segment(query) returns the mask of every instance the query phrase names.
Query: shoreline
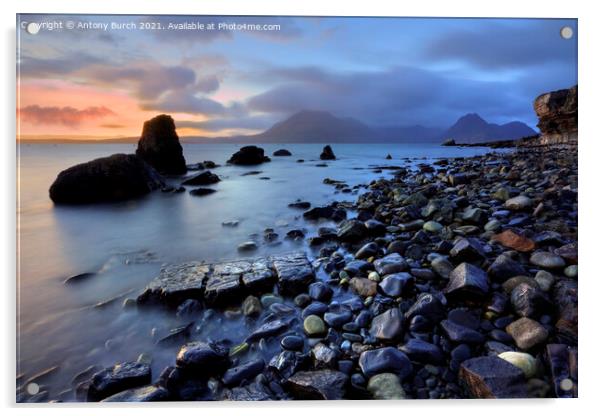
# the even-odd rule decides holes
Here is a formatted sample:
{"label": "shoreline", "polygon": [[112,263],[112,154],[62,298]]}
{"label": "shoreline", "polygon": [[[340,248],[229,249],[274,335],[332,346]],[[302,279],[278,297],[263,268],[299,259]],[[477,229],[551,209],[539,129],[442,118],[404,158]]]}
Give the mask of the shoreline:
{"label": "shoreline", "polygon": [[[337,229],[319,229],[318,235],[308,236],[311,247],[321,247],[314,264],[292,261],[293,271],[273,263],[253,272],[270,271],[258,287],[242,284],[242,275],[230,282],[219,277],[211,287],[215,294],[224,288],[227,301],[234,286],[237,292],[235,307],[250,323],[248,346],[195,342],[195,329],[178,332],[178,342],[182,345],[176,365],[152,376],[145,359],[121,367],[138,376],[121,385],[116,400],[145,400],[333,398],[417,398],[480,397],[488,382],[481,361],[496,363],[517,388],[493,391],[494,397],[550,397],[576,395],[576,375],[573,390],[561,390],[558,367],[571,374],[570,358],[576,344],[576,170],[576,151],[531,151],[437,160],[434,164],[419,164],[417,173],[404,168],[395,171],[393,178],[372,181],[354,206],[358,219],[339,221]],[[90,377],[65,395],[65,400],[108,398],[113,391],[99,392],[99,386],[115,375],[115,368]],[[207,284],[215,275],[203,275],[197,291],[172,308],[189,310],[191,320],[208,310]],[[261,343],[273,349],[280,341],[282,352],[260,359],[246,359],[245,350],[262,351]],[[334,218],[336,212],[348,212],[345,206],[320,207],[306,218]],[[511,325],[519,320],[540,336],[528,349],[523,342],[530,332]],[[556,362],[551,375],[539,369],[549,367],[550,360]],[[127,298],[123,306],[137,308],[135,299]],[[513,349],[530,355],[500,355]],[[294,290],[281,282],[292,276]],[[210,370],[205,366],[213,360],[222,364]],[[513,360],[521,366],[508,368],[503,364]],[[333,183],[335,190],[345,188],[341,183]],[[279,298],[279,291],[287,292],[285,298]],[[306,271],[300,279],[298,268]],[[549,345],[568,345],[560,349]]]}

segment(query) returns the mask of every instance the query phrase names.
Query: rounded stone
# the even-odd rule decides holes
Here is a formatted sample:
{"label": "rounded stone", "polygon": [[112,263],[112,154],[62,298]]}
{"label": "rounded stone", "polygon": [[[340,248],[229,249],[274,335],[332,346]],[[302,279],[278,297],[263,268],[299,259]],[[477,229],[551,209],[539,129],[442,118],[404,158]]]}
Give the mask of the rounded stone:
{"label": "rounded stone", "polygon": [[323,320],[319,316],[315,315],[310,315],[305,318],[303,325],[305,333],[309,336],[316,336],[323,335],[326,331],[326,326]]}
{"label": "rounded stone", "polygon": [[564,275],[570,278],[576,278],[578,275],[578,266],[576,265],[570,265],[564,269]]}
{"label": "rounded stone", "polygon": [[506,352],[502,352],[497,356],[521,369],[524,373],[526,378],[530,378],[534,376],[537,372],[537,362],[535,358],[530,354],[521,352],[508,351]]}
{"label": "rounded stone", "polygon": [[428,221],[424,223],[423,228],[425,231],[433,233],[437,233],[441,231],[443,229],[443,225],[435,221]]}
{"label": "rounded stone", "polygon": [[283,338],[282,339],[280,343],[281,343],[282,348],[287,350],[294,351],[298,351],[302,350],[304,345],[304,341],[301,337],[294,335],[290,335]]}
{"label": "rounded stone", "polygon": [[566,264],[563,258],[555,254],[543,251],[539,251],[532,254],[530,258],[530,262],[536,266],[548,269],[553,269],[564,268]]}
{"label": "rounded stone", "polygon": [[367,389],[371,392],[374,399],[381,400],[397,400],[406,398],[405,392],[400,384],[399,377],[392,373],[383,373],[371,377],[368,382]]}

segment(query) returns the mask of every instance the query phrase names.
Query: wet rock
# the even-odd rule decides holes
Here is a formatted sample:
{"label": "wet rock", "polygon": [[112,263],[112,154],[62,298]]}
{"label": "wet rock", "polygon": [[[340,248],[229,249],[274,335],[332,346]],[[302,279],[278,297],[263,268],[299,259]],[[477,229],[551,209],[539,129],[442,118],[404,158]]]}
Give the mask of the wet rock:
{"label": "wet rock", "polygon": [[176,311],[176,316],[181,317],[186,317],[196,315],[202,311],[202,305],[198,300],[194,299],[187,299],[179,305]]}
{"label": "wet rock", "polygon": [[479,241],[473,238],[460,238],[454,245],[450,252],[450,257],[457,262],[467,262],[479,260],[482,260],[486,255],[483,247]]}
{"label": "wet rock", "polygon": [[500,254],[494,261],[490,266],[487,271],[492,280],[499,282],[503,282],[510,278],[521,275],[528,274],[522,264],[512,259],[509,255],[505,254]]}
{"label": "wet rock", "polygon": [[382,276],[406,271],[408,269],[408,265],[406,261],[402,256],[397,253],[392,253],[380,259],[374,260],[374,266],[377,273]]}
{"label": "wet rock", "polygon": [[87,398],[88,401],[99,401],[122,391],[146,385],[151,382],[151,367],[147,364],[132,362],[123,362],[109,368],[104,369],[93,375],[88,389]]}
{"label": "wet rock", "polygon": [[317,369],[327,368],[336,369],[338,360],[338,355],[336,351],[328,347],[322,343],[317,343],[311,351],[311,355],[314,361],[314,367]]}
{"label": "wet rock", "polygon": [[282,337],[281,344],[282,348],[287,350],[294,351],[300,351],[302,350],[304,346],[304,342],[303,338],[295,335],[290,335],[283,338]]}
{"label": "wet rock", "polygon": [[262,372],[265,366],[264,360],[260,359],[256,359],[237,366],[229,369],[225,372],[222,378],[223,381],[226,386],[236,386],[240,385],[244,381],[250,381],[256,376]]}
{"label": "wet rock", "polygon": [[512,290],[510,300],[516,314],[523,317],[536,318],[551,311],[552,305],[545,293],[538,288],[525,283],[521,283]]}
{"label": "wet rock", "polygon": [[175,328],[170,330],[169,334],[161,338],[157,341],[157,345],[164,346],[168,346],[183,342],[189,338],[192,329],[194,325],[194,322],[191,322],[186,325]]}
{"label": "wet rock", "polygon": [[308,220],[329,219],[338,222],[344,220],[346,217],[346,211],[343,209],[338,207],[338,204],[334,203],[327,206],[319,207],[315,207],[303,213],[303,217]]}
{"label": "wet rock", "polygon": [[369,235],[374,236],[381,236],[386,234],[386,225],[383,223],[374,219],[370,219],[364,223],[365,226]]}
{"label": "wet rock", "polygon": [[550,291],[556,279],[555,278],[552,274],[546,271],[542,270],[539,270],[536,275],[534,279],[537,283],[540,288],[545,292],[546,292]]}
{"label": "wet rock", "polygon": [[357,259],[366,259],[375,256],[378,252],[379,248],[378,246],[375,242],[371,242],[363,246],[356,252],[355,257]]}
{"label": "wet rock", "polygon": [[218,176],[209,171],[204,171],[206,172],[201,173],[182,182],[182,185],[199,186],[208,185],[216,183],[220,181]]}
{"label": "wet rock", "polygon": [[250,343],[258,341],[262,339],[271,337],[276,335],[282,332],[288,328],[288,322],[279,319],[273,321],[267,322],[263,324],[255,330],[246,338],[245,342]]}
{"label": "wet rock", "polygon": [[361,353],[359,360],[359,365],[364,375],[368,378],[381,373],[391,373],[396,374],[402,379],[408,376],[412,371],[412,365],[409,359],[404,353],[393,347],[385,347],[372,350],[368,350]]}
{"label": "wet rock", "polygon": [[237,249],[242,252],[253,251],[257,249],[258,247],[256,242],[252,241],[247,241],[238,245]]}
{"label": "wet rock", "polygon": [[355,277],[350,280],[350,286],[354,292],[363,297],[367,297],[376,295],[378,286],[376,282],[365,278]]}
{"label": "wet rock", "polygon": [[364,224],[357,220],[347,220],[342,223],[339,227],[337,233],[337,237],[340,241],[351,242],[355,242],[360,240],[364,238],[367,234],[367,230]]}
{"label": "wet rock", "polygon": [[238,151],[232,155],[228,162],[228,163],[236,165],[257,165],[266,162],[270,161],[269,157],[264,155],[264,150],[256,146],[244,146]]}
{"label": "wet rock", "polygon": [[444,257],[440,256],[436,256],[431,262],[431,266],[434,271],[441,277],[445,279],[449,279],[450,274],[454,268],[453,264],[448,260]]}
{"label": "wet rock", "polygon": [[185,174],[187,170],[182,148],[176,130],[174,120],[168,115],[163,114],[144,122],[142,133],[136,151],[136,155],[161,173],[170,174]]}
{"label": "wet rock", "polygon": [[535,242],[529,238],[523,235],[517,233],[512,230],[506,230],[501,233],[493,236],[492,240],[499,243],[505,247],[521,252],[528,252],[533,251],[536,247]]}
{"label": "wet rock", "polygon": [[315,282],[309,285],[309,296],[314,300],[324,302],[328,301],[332,296],[333,292],[331,288],[322,282]]}
{"label": "wet rock", "polygon": [[462,300],[480,300],[484,298],[489,291],[489,285],[487,275],[483,270],[469,263],[462,263],[453,270],[449,276],[449,282],[444,291],[447,296],[453,299]]}
{"label": "wet rock", "polygon": [[535,376],[537,372],[537,362],[535,358],[531,355],[527,353],[508,351],[508,352],[499,353],[498,357],[503,359],[514,365],[522,370],[526,378],[531,378]]}
{"label": "wet rock", "polygon": [[400,347],[400,350],[406,354],[410,359],[412,361],[428,364],[442,364],[445,358],[442,351],[438,346],[422,340],[414,338],[411,338],[407,343]]}
{"label": "wet rock", "polygon": [[488,216],[487,212],[479,208],[468,208],[463,212],[462,216],[462,220],[467,223],[477,225],[484,225],[488,220]]}
{"label": "wet rock", "polygon": [[401,339],[403,335],[403,316],[398,308],[392,308],[379,315],[375,316],[372,322],[370,330],[370,334],[380,341],[385,342],[392,342]]}
{"label": "wet rock", "polygon": [[343,398],[345,393],[345,387],[348,381],[348,376],[340,371],[325,369],[326,370],[308,371],[297,372],[287,380],[286,385],[292,396],[297,399],[306,400],[339,400]]}
{"label": "wet rock", "polygon": [[518,347],[524,350],[528,350],[546,341],[548,337],[548,331],[539,323],[529,318],[523,317],[513,322],[506,327],[506,332],[511,335]]}
{"label": "wet rock", "polygon": [[445,334],[450,340],[458,343],[475,344],[480,344],[485,341],[485,337],[481,333],[476,330],[449,320],[444,320],[439,324],[443,330]]}
{"label": "wet rock", "polygon": [[302,201],[298,201],[293,203],[288,204],[289,207],[294,208],[306,210],[310,208],[311,207],[311,203],[310,202]]}
{"label": "wet rock", "polygon": [[218,344],[197,341],[190,342],[181,347],[176,357],[176,366],[181,370],[195,374],[195,376],[208,377],[221,374],[229,367],[230,361],[228,357],[228,349]]}
{"label": "wet rock", "polygon": [[158,174],[156,170],[135,155],[115,154],[108,157],[101,158],[73,166],[59,173],[49,190],[49,195],[54,204],[85,204],[122,201],[143,196],[154,190],[161,188],[164,184],[163,178]]}
{"label": "wet rock", "polygon": [[509,199],[505,202],[504,207],[513,211],[521,211],[529,209],[533,205],[533,201],[528,197],[523,195],[520,195]]}
{"label": "wet rock", "polygon": [[563,258],[559,256],[552,253],[541,251],[539,251],[532,254],[530,258],[530,262],[536,266],[548,269],[554,269],[565,268],[566,264]]}
{"label": "wet rock", "polygon": [[326,326],[323,321],[319,316],[315,315],[308,315],[304,320],[303,327],[305,332],[308,336],[313,337],[324,335],[326,332]]}
{"label": "wet rock", "polygon": [[413,289],[415,282],[415,278],[408,273],[402,273],[396,273],[387,275],[378,285],[380,291],[387,296],[396,298],[409,293]]}
{"label": "wet rock", "polygon": [[254,317],[259,315],[262,310],[262,306],[260,300],[256,297],[250,294],[244,301],[242,305],[242,310],[244,316]]}
{"label": "wet rock", "polygon": [[521,369],[496,356],[483,356],[474,358],[464,361],[461,365],[458,377],[461,384],[472,398],[522,398],[527,397],[526,381],[523,373]]}
{"label": "wet rock", "polygon": [[289,150],[285,149],[279,149],[273,152],[273,156],[283,157],[284,156],[292,156],[292,154]]}
{"label": "wet rock", "polygon": [[423,224],[423,229],[428,232],[434,233],[438,233],[443,229],[443,225],[435,221],[428,221]]}
{"label": "wet rock", "polygon": [[373,399],[380,400],[400,400],[406,398],[405,392],[402,387],[398,375],[391,373],[383,373],[371,377],[368,382],[367,389],[372,395]]}
{"label": "wet rock", "polygon": [[336,158],[332,149],[329,145],[328,145],[324,147],[322,152],[320,155],[320,159],[323,160],[335,160]]}
{"label": "wet rock", "polygon": [[555,254],[561,257],[570,264],[576,265],[578,261],[578,250],[577,243],[571,243],[562,246],[554,250]]}
{"label": "wet rock", "polygon": [[570,279],[562,279],[557,282],[554,287],[553,296],[554,303],[556,307],[557,319],[555,326],[559,336],[563,342],[570,344],[577,344],[578,332],[578,288],[577,281]]}
{"label": "wet rock", "polygon": [[428,320],[432,325],[436,325],[438,323],[444,318],[446,313],[445,308],[439,299],[435,296],[429,293],[423,293],[418,296],[415,303],[409,308],[405,315],[406,320],[410,320],[417,316],[421,316]]}
{"label": "wet rock", "polygon": [[169,400],[169,392],[163,387],[151,385],[149,386],[126,390],[106,398],[101,401],[103,402],[160,402]]}
{"label": "wet rock", "polygon": [[348,322],[353,318],[353,314],[348,306],[344,305],[338,305],[334,304],[329,307],[329,311],[324,314],[324,320],[330,327],[335,328],[341,328],[344,324]]}
{"label": "wet rock", "polygon": [[286,295],[294,296],[305,291],[309,285],[315,278],[314,272],[312,267],[304,253],[295,253],[288,255],[276,256],[272,257],[273,267],[276,272],[278,279],[278,284],[281,294]]}
{"label": "wet rock", "polygon": [[212,194],[216,192],[216,189],[206,188],[199,187],[201,188],[192,189],[194,190],[189,191],[189,194],[195,196],[204,196]]}
{"label": "wet rock", "polygon": [[170,305],[175,307],[188,299],[202,299],[204,288],[204,282],[210,270],[210,266],[199,262],[190,262],[177,265],[171,265],[166,267],[161,270],[160,275],[151,282],[143,293],[136,299],[139,304],[159,303]]}

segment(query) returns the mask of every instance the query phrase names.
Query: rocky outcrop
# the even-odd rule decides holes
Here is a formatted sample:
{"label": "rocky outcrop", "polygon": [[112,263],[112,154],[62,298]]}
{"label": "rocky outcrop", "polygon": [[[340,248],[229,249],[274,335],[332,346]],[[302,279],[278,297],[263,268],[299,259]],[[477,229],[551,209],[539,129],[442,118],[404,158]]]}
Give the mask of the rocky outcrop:
{"label": "rocky outcrop", "polygon": [[162,174],[184,174],[187,170],[182,148],[176,130],[174,121],[171,116],[163,114],[145,122],[143,128],[142,134],[137,147],[136,154]]}
{"label": "rocky outcrop", "polygon": [[540,145],[563,145],[576,146],[578,137],[578,89],[576,85],[571,88],[545,93],[536,98],[534,105],[535,111],[539,119],[538,126],[541,132],[541,136],[538,141]]}
{"label": "rocky outcrop", "polygon": [[334,160],[337,158],[336,157],[331,147],[331,146],[328,145],[324,147],[322,152],[320,155],[320,159],[323,160]]}
{"label": "rocky outcrop", "polygon": [[256,146],[245,146],[231,156],[227,163],[238,165],[255,165],[270,161],[270,158],[264,155],[264,149],[260,148]]}
{"label": "rocky outcrop", "polygon": [[116,154],[73,166],[59,173],[49,190],[50,197],[55,204],[84,204],[121,201],[142,196],[162,186],[164,180],[155,170],[136,155]]}

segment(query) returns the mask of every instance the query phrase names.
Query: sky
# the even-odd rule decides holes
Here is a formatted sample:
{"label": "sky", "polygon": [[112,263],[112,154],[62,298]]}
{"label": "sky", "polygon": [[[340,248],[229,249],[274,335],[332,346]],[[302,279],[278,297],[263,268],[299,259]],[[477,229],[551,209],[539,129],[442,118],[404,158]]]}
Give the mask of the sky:
{"label": "sky", "polygon": [[[405,126],[448,127],[465,113],[477,113],[490,122],[522,121],[535,128],[537,121],[531,104],[540,93],[574,86],[577,82],[577,20],[567,19],[496,19],[273,17],[56,15],[18,15],[17,22],[18,133],[21,138],[81,138],[96,139],[140,136],[143,122],[162,112],[174,116],[179,136],[225,136],[260,132],[300,110],[323,110],[340,117],[352,117],[372,126]],[[559,35],[564,26],[572,27],[575,36],[567,41]],[[29,34],[27,27],[38,33]]]}

